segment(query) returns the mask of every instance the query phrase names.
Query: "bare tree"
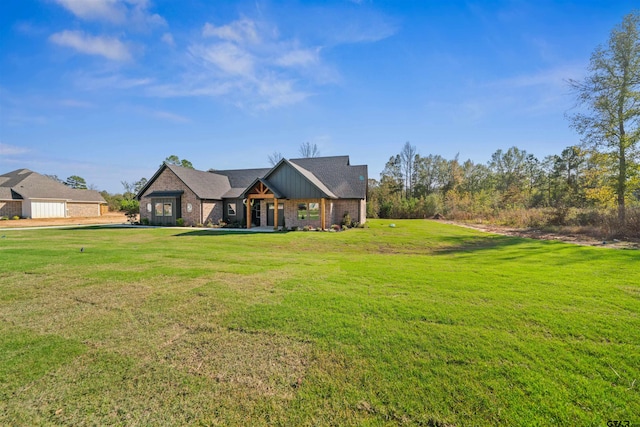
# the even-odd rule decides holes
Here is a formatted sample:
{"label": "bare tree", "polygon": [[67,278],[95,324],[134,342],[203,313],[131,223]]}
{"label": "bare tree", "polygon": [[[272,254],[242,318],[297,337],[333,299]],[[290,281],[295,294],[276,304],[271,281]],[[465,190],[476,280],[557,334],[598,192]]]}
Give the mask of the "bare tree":
{"label": "bare tree", "polygon": [[407,199],[413,196],[413,183],[415,180],[415,172],[414,167],[417,151],[416,147],[412,145],[407,141],[404,146],[400,154],[401,166],[404,178],[405,195]]}
{"label": "bare tree", "polygon": [[276,151],[273,152],[273,153],[268,156],[269,163],[273,166],[275,166],[283,157],[283,156],[280,152]]}
{"label": "bare tree", "polygon": [[319,149],[316,143],[312,144],[309,142],[304,142],[306,143],[302,143],[299,149],[299,152],[301,156],[306,158],[319,157],[320,153]]}

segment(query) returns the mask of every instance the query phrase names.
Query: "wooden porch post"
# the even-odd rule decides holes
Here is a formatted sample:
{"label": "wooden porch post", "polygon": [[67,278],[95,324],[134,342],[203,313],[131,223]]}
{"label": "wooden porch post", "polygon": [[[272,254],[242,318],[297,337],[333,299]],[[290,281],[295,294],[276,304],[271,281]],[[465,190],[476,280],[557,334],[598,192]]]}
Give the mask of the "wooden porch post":
{"label": "wooden porch post", "polygon": [[247,195],[246,208],[246,218],[245,216],[246,224],[246,228],[249,229],[251,228],[251,217],[252,213],[251,204],[251,194]]}
{"label": "wooden porch post", "polygon": [[320,208],[321,222],[321,227],[323,230],[326,229],[326,225],[325,208],[325,199],[323,198],[321,198]]}
{"label": "wooden porch post", "polygon": [[274,230],[278,230],[278,199],[274,197]]}

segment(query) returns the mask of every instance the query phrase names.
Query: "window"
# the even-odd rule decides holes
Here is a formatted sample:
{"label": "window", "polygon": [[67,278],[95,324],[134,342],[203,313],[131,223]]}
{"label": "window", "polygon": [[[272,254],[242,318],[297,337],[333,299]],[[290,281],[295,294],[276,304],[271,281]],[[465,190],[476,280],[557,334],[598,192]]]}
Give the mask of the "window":
{"label": "window", "polygon": [[228,215],[231,216],[236,216],[236,203],[230,203],[227,205],[228,209]]}
{"label": "window", "polygon": [[[173,203],[169,202],[155,202],[155,206],[154,208],[155,212],[155,216],[171,216],[173,213]],[[147,206],[147,210],[151,208],[151,203],[150,202]]]}
{"label": "window", "polygon": [[309,214],[308,219],[312,220],[316,220],[320,219],[320,214],[319,203],[309,203]]}
{"label": "window", "polygon": [[298,205],[297,214],[297,218],[301,220],[308,219],[307,203],[299,203]]}

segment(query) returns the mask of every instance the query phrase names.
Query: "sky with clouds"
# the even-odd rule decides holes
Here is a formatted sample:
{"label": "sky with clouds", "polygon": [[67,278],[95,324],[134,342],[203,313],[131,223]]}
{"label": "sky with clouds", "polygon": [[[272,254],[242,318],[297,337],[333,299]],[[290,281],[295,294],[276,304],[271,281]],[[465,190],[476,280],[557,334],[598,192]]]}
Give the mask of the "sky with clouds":
{"label": "sky with clouds", "polygon": [[593,49],[607,42],[610,31],[637,5],[637,0],[490,0],[288,1],[130,0],[4,0],[0,2],[0,174],[22,167],[61,178],[79,174],[97,189],[121,193],[121,182],[149,178],[166,157],[173,154],[191,161],[198,170],[267,167],[269,155],[276,151],[288,158],[298,157],[301,143],[317,144],[322,155],[350,155],[352,164],[368,164],[370,178],[377,178],[389,157],[399,152],[406,140],[415,145],[421,155],[434,154],[485,163],[496,150],[516,146],[542,159],[580,141],[564,117],[576,103],[565,81],[584,77]]}

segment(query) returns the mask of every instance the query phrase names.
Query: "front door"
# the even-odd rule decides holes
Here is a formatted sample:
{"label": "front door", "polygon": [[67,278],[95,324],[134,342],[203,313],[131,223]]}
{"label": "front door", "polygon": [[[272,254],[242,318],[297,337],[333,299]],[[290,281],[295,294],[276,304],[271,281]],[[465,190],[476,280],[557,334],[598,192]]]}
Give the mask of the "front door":
{"label": "front door", "polygon": [[[274,203],[268,203],[267,226],[274,226]],[[280,227],[284,226],[284,203],[278,203],[278,226]]]}
{"label": "front door", "polygon": [[152,224],[157,225],[175,225],[178,216],[177,207],[178,206],[176,198],[153,198],[152,203],[153,208],[152,215]]}

